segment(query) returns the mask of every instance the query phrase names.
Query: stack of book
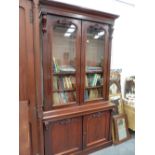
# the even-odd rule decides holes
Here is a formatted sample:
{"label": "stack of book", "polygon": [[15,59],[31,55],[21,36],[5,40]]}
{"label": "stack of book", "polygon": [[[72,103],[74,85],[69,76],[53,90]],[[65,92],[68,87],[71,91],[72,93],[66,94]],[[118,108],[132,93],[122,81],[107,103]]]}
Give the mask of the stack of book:
{"label": "stack of book", "polygon": [[75,102],[76,98],[76,92],[62,92],[60,93],[54,93],[53,96],[53,100],[54,104],[53,105],[55,106],[60,105],[67,104],[71,102]]}
{"label": "stack of book", "polygon": [[95,71],[97,72],[100,71],[98,72],[102,71],[102,67],[94,66],[96,67],[92,66],[87,66],[86,68],[86,72],[95,72]]}
{"label": "stack of book", "polygon": [[59,66],[60,72],[68,73],[69,72],[73,72],[74,73],[76,71],[74,67],[70,66],[61,66],[60,68]]}
{"label": "stack of book", "polygon": [[54,56],[53,59],[53,69],[55,73],[60,73],[58,72],[66,73],[70,72],[68,73],[73,72],[74,73],[76,71],[74,67],[70,65],[63,65],[59,66]]}

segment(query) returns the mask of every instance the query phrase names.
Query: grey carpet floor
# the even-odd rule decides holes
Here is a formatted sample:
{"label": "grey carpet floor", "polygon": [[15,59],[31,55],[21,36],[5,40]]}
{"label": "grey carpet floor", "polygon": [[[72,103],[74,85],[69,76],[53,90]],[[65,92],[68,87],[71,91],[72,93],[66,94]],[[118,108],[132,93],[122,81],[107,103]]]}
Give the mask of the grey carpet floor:
{"label": "grey carpet floor", "polygon": [[105,148],[101,150],[90,154],[91,155],[135,155],[135,138],[134,134],[132,134],[132,138],[122,143],[117,145],[113,145],[109,147]]}

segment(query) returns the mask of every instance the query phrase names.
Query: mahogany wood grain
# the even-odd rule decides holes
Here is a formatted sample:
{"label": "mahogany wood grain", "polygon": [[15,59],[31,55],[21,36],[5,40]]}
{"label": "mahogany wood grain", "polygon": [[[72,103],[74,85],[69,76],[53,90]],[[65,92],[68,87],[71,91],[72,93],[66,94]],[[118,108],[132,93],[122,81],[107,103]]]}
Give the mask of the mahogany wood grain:
{"label": "mahogany wood grain", "polygon": [[109,119],[110,115],[109,111],[100,111],[98,112],[87,115],[84,116],[83,129],[83,134],[84,148],[91,147],[94,145],[101,143],[105,143],[103,142],[108,141],[108,134],[109,128],[106,127],[109,126],[109,121],[110,123]]}
{"label": "mahogany wood grain", "polygon": [[100,101],[101,102],[96,102],[91,104],[87,104],[82,106],[66,107],[68,108],[59,109],[43,112],[43,121],[52,121],[59,120],[65,118],[67,118],[84,115],[92,113],[99,111],[104,111],[113,109],[115,106],[114,104],[107,102],[109,101],[104,102]]}
{"label": "mahogany wood grain", "polygon": [[42,59],[41,52],[40,48],[41,48],[40,42],[41,38],[40,31],[40,27],[39,10],[40,12],[39,0],[33,0],[33,8],[32,6],[33,14],[33,27],[34,45],[34,61],[35,79],[35,87],[36,87],[35,91],[36,99],[36,106],[38,118],[37,119],[37,127],[38,145],[38,151],[37,151],[40,155],[44,155],[44,145],[43,128],[42,119],[43,107],[42,109],[43,101],[43,97],[42,90],[43,90],[42,86],[43,82],[42,77]]}
{"label": "mahogany wood grain", "polygon": [[30,129],[29,113],[29,108],[28,101],[26,100],[22,100],[21,102],[20,100],[19,109],[19,155],[31,155],[31,144]]}
{"label": "mahogany wood grain", "polygon": [[[31,138],[30,147],[27,145],[30,151],[27,151],[27,155],[31,154],[31,155],[76,154],[87,154],[95,150],[112,144],[111,137],[111,112],[114,107],[114,105],[108,102],[109,90],[110,59],[111,55],[111,44],[114,21],[118,16],[116,15],[80,7],[65,4],[58,2],[47,0],[20,0],[19,7],[20,5],[20,20],[19,24],[20,32],[20,49],[19,53],[20,59],[20,100],[29,100],[29,112],[24,117],[28,119],[30,126],[30,133],[29,140],[27,139],[28,144]],[[53,91],[52,82],[53,82],[51,70],[51,57],[52,59],[51,44],[53,35],[51,29],[52,19],[51,15],[55,15],[58,17],[63,17],[68,18],[77,24],[78,29],[76,41],[76,63],[77,67],[76,78],[77,79],[76,84],[77,102],[71,106],[56,109],[51,106],[52,97],[51,92]],[[85,23],[97,23],[107,26],[106,31],[105,63],[104,74],[105,75],[104,82],[104,99],[92,101],[88,104],[84,102],[84,72],[85,64],[84,60],[85,56],[85,44],[82,42],[86,40],[86,25],[84,26],[82,21],[88,21]],[[43,14],[47,16],[47,26],[45,21],[44,33],[40,32],[41,27],[40,22]],[[43,43],[43,54],[41,51],[41,45],[40,38]],[[105,115],[98,117],[99,113],[104,113]],[[43,100],[46,104],[45,109],[43,107]],[[42,63],[43,65],[43,79],[42,76]],[[20,150],[24,146],[21,144]],[[99,130],[99,126],[102,131],[101,133]],[[88,119],[92,117],[92,120]],[[22,152],[21,155],[25,155]],[[86,131],[86,136],[84,137]]]}
{"label": "mahogany wood grain", "polygon": [[30,150],[31,155],[35,155],[39,152],[38,141],[38,123],[36,109],[36,89],[35,80],[34,55],[34,44],[33,25],[33,3],[32,1],[24,0],[20,0],[19,5],[19,24],[20,36],[19,40],[20,47],[19,51],[20,55],[20,74],[19,78],[20,84],[19,82],[20,88],[20,94],[20,100],[28,100],[29,102],[29,111],[28,115],[31,131],[30,129],[31,145],[31,152]]}
{"label": "mahogany wood grain", "polygon": [[73,5],[66,4],[59,2],[46,0],[42,0],[40,1],[41,5],[41,11],[45,12],[49,12],[51,14],[57,14],[63,16],[65,15],[66,16],[74,18],[86,20],[98,22],[110,24],[114,24],[114,20],[120,16],[116,15],[99,11],[91,9],[81,7]]}
{"label": "mahogany wood grain", "polygon": [[20,6],[19,11],[19,32],[20,30],[19,37],[19,98],[20,100],[24,100],[28,99],[27,84],[28,84],[27,73],[28,75],[27,64],[27,53],[26,48],[27,50],[26,43],[26,22],[25,20],[26,14],[25,10],[26,11],[24,7]]}
{"label": "mahogany wood grain", "polygon": [[65,155],[72,154],[77,151],[82,150],[82,118],[80,117],[76,117],[74,118],[64,119],[62,120],[53,122],[49,124],[45,124],[45,154],[60,155]]}

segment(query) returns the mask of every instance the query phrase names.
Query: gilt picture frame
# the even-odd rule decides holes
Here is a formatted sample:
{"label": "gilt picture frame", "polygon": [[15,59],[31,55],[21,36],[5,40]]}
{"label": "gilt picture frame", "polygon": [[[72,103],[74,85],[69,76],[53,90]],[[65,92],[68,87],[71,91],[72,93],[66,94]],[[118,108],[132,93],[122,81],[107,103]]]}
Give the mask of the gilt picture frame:
{"label": "gilt picture frame", "polygon": [[115,70],[111,70],[110,74],[110,78],[109,91],[109,96],[110,100],[114,100],[122,98],[121,97],[121,89],[120,78],[121,74],[120,76],[121,70],[117,70],[119,69]]}
{"label": "gilt picture frame", "polygon": [[129,139],[130,139],[131,136],[130,135],[128,130],[127,119],[126,114],[121,114],[113,116],[114,131],[115,139],[114,144],[118,144],[123,142]]}

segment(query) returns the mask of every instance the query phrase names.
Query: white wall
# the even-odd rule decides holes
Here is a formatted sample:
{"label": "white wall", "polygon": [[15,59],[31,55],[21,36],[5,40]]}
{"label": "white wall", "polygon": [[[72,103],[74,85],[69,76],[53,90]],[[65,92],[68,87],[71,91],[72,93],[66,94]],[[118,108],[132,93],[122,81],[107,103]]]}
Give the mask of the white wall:
{"label": "white wall", "polygon": [[121,3],[118,2],[114,0],[99,0],[101,1],[93,0],[79,0],[75,1],[71,0],[56,0],[58,1],[67,3],[93,9],[102,11],[116,14],[120,16],[115,22],[113,38],[112,47],[112,53],[111,68],[114,69],[122,69],[121,79],[122,85],[122,90],[123,92],[124,80],[125,76],[135,75],[136,57],[135,59],[134,53],[138,51],[135,51],[136,36],[135,38],[136,33],[135,24],[134,24],[136,20],[135,13],[135,7]]}

